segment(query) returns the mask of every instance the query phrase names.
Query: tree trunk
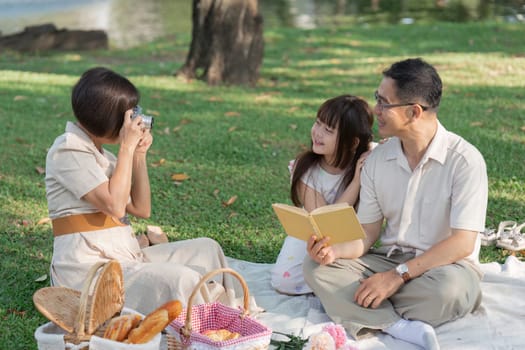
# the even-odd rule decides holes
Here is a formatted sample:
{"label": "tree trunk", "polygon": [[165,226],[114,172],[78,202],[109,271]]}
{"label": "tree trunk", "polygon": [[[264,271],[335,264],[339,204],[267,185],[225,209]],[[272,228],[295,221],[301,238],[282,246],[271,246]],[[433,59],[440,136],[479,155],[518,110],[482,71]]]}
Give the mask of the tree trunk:
{"label": "tree trunk", "polygon": [[185,63],[175,75],[188,79],[198,78],[206,81],[209,85],[226,84],[255,86],[259,75],[259,69],[262,63],[264,46],[263,37],[263,19],[258,10],[258,0],[193,0],[193,19],[192,40],[189,52]]}

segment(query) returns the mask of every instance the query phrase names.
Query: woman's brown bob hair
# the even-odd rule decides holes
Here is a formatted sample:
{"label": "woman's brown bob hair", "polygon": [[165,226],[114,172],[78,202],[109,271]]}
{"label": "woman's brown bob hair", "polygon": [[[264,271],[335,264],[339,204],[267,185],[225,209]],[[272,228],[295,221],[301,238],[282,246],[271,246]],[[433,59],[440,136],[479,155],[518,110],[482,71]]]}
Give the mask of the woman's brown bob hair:
{"label": "woman's brown bob hair", "polygon": [[98,137],[117,138],[123,124],[125,112],[138,104],[140,97],[138,90],[128,79],[106,68],[99,67],[86,70],[73,88],[71,100],[73,112],[79,123],[89,132]]}

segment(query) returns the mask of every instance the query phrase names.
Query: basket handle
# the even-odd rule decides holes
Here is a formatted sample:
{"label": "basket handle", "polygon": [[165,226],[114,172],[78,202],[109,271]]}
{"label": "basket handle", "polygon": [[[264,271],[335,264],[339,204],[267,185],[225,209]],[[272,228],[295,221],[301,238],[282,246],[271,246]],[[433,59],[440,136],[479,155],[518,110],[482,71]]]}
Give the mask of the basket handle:
{"label": "basket handle", "polygon": [[186,337],[190,337],[192,329],[191,322],[191,312],[193,304],[193,300],[196,295],[202,286],[212,277],[218,274],[223,273],[228,273],[232,275],[237,278],[241,285],[243,289],[244,296],[243,300],[244,304],[244,309],[240,317],[243,318],[249,314],[249,290],[247,285],[243,277],[236,271],[230,268],[221,268],[210,272],[204,275],[193,291],[189,298],[188,303],[186,310],[186,319],[185,326],[182,327],[180,331]]}
{"label": "basket handle", "polygon": [[85,280],[82,288],[81,295],[79,303],[79,308],[76,322],[75,333],[77,337],[81,337],[85,335],[85,322],[87,307],[89,296],[89,291],[94,278],[99,268],[107,263],[103,261],[101,261],[96,263],[91,267]]}

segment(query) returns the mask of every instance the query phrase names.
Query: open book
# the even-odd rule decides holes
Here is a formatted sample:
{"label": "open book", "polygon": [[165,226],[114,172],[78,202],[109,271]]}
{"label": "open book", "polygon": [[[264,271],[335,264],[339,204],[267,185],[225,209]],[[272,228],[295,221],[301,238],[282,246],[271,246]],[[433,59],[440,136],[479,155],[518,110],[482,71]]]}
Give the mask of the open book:
{"label": "open book", "polygon": [[334,244],[359,239],[365,238],[364,230],[359,222],[354,208],[346,203],[334,204],[324,206],[315,209],[309,213],[305,209],[285,204],[275,203],[272,206],[286,233],[290,236],[307,241],[314,233],[320,239],[326,236],[330,236],[330,244]]}

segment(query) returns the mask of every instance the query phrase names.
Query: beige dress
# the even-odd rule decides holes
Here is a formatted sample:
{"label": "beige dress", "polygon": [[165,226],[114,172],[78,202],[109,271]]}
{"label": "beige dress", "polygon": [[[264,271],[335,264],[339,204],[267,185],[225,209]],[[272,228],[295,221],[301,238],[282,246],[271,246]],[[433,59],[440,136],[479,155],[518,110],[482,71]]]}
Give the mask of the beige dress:
{"label": "beige dress", "polygon": [[[140,249],[130,225],[95,231],[74,233],[55,237],[51,267],[51,284],[80,290],[89,269],[95,262],[116,259],[122,264],[125,286],[125,305],[142,313],[148,313],[168,300],[177,299],[186,304],[191,293],[204,273],[227,266],[226,260],[220,245],[212,239],[204,238],[168,243]],[[50,218],[53,219],[70,215],[91,213],[99,211],[81,197],[111,177],[117,158],[108,151],[99,152],[88,136],[74,123],[68,122],[65,133],[57,138],[48,153],[46,161],[46,191]],[[237,304],[234,288],[240,289],[230,275],[219,276],[203,287],[196,296],[195,303],[209,302],[218,298],[224,303],[230,305]]]}

